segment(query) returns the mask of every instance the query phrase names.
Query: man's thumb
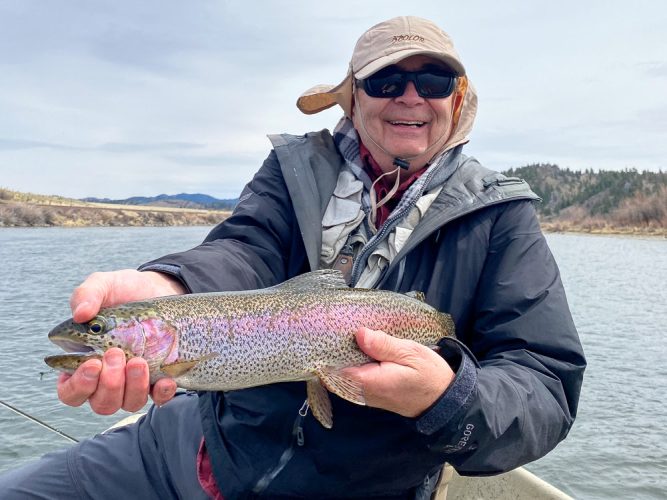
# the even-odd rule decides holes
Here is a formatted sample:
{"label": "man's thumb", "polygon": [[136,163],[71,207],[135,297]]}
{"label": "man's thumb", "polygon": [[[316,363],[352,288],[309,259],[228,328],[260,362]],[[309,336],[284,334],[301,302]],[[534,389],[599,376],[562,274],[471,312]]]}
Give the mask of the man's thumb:
{"label": "man's thumb", "polygon": [[368,328],[362,327],[356,332],[356,339],[358,344],[362,351],[372,358],[378,361],[395,361],[401,357],[402,340],[391,336],[381,331],[372,330]]}

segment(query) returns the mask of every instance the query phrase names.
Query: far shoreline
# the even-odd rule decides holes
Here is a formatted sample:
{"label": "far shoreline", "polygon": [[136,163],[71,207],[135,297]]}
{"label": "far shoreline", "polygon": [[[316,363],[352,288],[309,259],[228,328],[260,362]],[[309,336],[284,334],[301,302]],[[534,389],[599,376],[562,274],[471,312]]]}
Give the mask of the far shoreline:
{"label": "far shoreline", "polygon": [[[667,229],[656,230],[652,228],[648,229],[635,228],[605,228],[599,229],[579,228],[568,223],[568,228],[552,227],[552,223],[543,223],[540,228],[544,234],[580,235],[591,236],[618,237],[657,239],[667,239]],[[220,212],[215,214],[218,220],[206,221],[199,223],[153,224],[94,224],[76,223],[54,224],[42,224],[6,225],[0,220],[0,230],[9,229],[45,229],[50,228],[73,229],[81,229],[94,228],[98,229],[109,228],[155,228],[188,227],[213,227],[222,222],[229,216],[230,212]]]}
{"label": "far shoreline", "polygon": [[[0,199],[0,229],[23,227],[70,227],[74,228],[89,227],[144,227],[215,226],[231,215],[232,211],[201,208],[184,208],[149,205],[128,205],[86,202],[27,194],[25,199],[17,200]],[[577,219],[571,215],[565,218],[540,217],[540,225],[543,233],[564,234],[582,234],[608,236],[625,236],[663,239],[667,237],[667,227],[651,222],[641,226],[620,225],[607,218],[587,216]]]}

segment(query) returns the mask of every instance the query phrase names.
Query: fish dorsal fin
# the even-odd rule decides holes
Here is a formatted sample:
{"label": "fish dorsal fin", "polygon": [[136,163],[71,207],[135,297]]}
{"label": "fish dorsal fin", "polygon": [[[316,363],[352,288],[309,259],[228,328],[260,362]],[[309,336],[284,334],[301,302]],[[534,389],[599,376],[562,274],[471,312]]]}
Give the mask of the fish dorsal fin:
{"label": "fish dorsal fin", "polygon": [[342,274],[339,270],[329,269],[323,269],[315,271],[309,272],[290,279],[274,287],[282,291],[307,292],[315,292],[323,290],[347,289],[349,288]]}
{"label": "fish dorsal fin", "polygon": [[406,292],[404,295],[418,300],[422,302],[426,302],[425,295],[422,291],[409,291],[411,292]]}

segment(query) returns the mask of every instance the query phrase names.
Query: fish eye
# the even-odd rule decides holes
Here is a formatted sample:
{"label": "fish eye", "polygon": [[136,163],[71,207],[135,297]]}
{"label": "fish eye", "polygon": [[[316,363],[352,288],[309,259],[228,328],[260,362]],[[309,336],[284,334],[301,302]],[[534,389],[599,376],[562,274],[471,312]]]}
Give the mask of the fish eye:
{"label": "fish eye", "polygon": [[105,322],[99,318],[95,318],[89,322],[88,327],[88,331],[90,334],[97,335],[104,333],[105,329]]}

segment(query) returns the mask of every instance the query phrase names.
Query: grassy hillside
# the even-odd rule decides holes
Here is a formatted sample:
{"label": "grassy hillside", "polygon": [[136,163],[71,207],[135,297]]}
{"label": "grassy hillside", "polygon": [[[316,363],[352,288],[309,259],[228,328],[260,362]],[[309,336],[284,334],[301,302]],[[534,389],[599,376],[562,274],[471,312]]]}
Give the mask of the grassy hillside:
{"label": "grassy hillside", "polygon": [[534,191],[543,198],[543,202],[537,206],[544,228],[555,230],[576,230],[580,231],[634,233],[667,235],[667,172],[639,172],[633,168],[620,171],[574,171],[549,164],[536,164],[508,170],[505,174],[525,179]]}
{"label": "grassy hillside", "polygon": [[215,225],[229,215],[229,211],[151,206],[110,204],[111,203],[95,203],[61,197],[18,192],[0,188],[0,227],[68,226],[163,226],[186,225]]}
{"label": "grassy hillside", "polygon": [[[618,171],[574,171],[549,164],[535,164],[507,170],[505,174],[525,179],[544,202],[536,205],[542,226],[547,231],[573,231],[597,233],[617,233],[667,236],[667,172],[639,172],[633,169]],[[147,198],[150,205],[103,203],[18,192],[0,188],[0,227],[33,226],[123,226],[214,225],[229,215],[229,211],[206,208],[179,208],[170,204],[183,202],[156,198],[173,198],[204,195],[178,195]],[[231,203],[237,200],[220,200]]]}

